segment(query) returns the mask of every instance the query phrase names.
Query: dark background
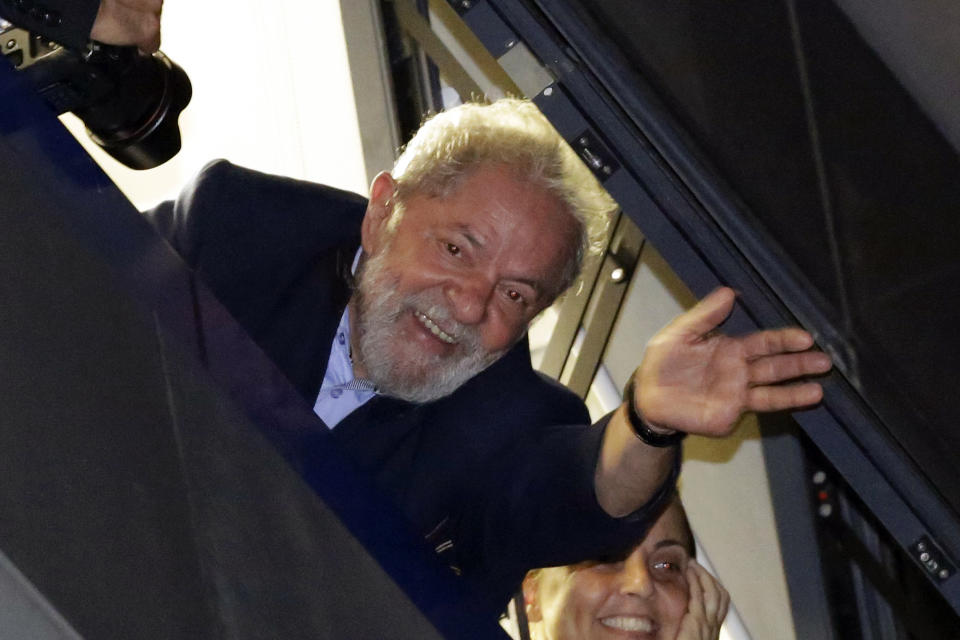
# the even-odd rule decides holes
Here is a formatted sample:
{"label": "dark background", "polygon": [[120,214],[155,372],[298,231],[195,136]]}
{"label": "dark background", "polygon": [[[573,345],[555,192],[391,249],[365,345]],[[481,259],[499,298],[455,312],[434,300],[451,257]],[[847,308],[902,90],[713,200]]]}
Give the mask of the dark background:
{"label": "dark background", "polygon": [[844,343],[838,361],[846,377],[876,413],[889,434],[910,455],[956,511],[960,512],[960,412],[957,402],[957,359],[960,354],[960,220],[960,158],[844,15],[830,0],[807,0],[795,3],[626,0],[600,0],[582,4],[635,70],[647,80],[711,166],[757,232],[769,240],[770,251],[796,275]]}

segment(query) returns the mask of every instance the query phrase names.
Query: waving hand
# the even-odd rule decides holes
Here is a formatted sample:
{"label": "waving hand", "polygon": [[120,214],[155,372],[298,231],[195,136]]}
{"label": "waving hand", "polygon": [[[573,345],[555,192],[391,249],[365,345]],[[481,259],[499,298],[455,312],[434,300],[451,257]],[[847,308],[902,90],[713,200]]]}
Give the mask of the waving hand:
{"label": "waving hand", "polygon": [[829,357],[820,352],[810,350],[814,342],[810,334],[799,328],[766,330],[739,337],[727,336],[714,331],[732,310],[735,298],[733,289],[721,288],[714,291],[688,312],[678,317],[658,333],[648,344],[645,357],[635,377],[637,409],[651,426],[711,436],[727,435],[744,411],[771,411],[802,407],[817,403],[823,395],[820,385],[814,382],[780,383],[825,372],[831,367]]}

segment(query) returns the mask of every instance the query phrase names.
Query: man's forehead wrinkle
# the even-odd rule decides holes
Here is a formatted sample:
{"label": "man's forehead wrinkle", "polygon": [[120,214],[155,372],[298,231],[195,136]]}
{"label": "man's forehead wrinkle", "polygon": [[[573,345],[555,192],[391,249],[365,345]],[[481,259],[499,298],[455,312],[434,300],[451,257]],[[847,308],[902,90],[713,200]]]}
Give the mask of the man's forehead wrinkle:
{"label": "man's forehead wrinkle", "polygon": [[524,192],[521,196],[522,204],[517,210],[503,203],[501,197],[496,197],[491,204],[490,213],[494,218],[505,218],[507,221],[507,225],[511,231],[526,225],[532,224],[529,220],[527,209],[537,205],[529,200],[533,199],[529,193]]}
{"label": "man's forehead wrinkle", "polygon": [[479,249],[484,247],[486,243],[485,238],[470,225],[462,222],[454,225],[454,231],[462,235],[470,244]]}
{"label": "man's forehead wrinkle", "polygon": [[[517,212],[503,203],[501,198],[497,196],[488,203],[484,209],[478,209],[469,222],[463,224],[483,236],[483,241],[501,236],[506,236],[518,228],[524,221],[523,212]],[[488,221],[484,226],[481,221]]]}
{"label": "man's forehead wrinkle", "polygon": [[530,287],[539,294],[543,293],[544,288],[543,283],[538,280],[534,279],[524,278],[513,278],[511,279],[519,283],[524,284]]}

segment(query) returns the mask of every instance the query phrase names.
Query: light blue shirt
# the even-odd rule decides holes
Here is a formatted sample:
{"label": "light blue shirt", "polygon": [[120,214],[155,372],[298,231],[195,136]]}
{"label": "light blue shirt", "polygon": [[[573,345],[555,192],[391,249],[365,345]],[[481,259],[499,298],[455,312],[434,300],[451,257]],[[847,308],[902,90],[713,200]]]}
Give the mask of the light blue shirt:
{"label": "light blue shirt", "polygon": [[[371,381],[354,376],[352,360],[350,352],[349,306],[343,312],[332,344],[325,374],[313,411],[332,429],[349,414],[375,396],[377,391]],[[362,250],[358,249],[351,270],[355,272]]]}

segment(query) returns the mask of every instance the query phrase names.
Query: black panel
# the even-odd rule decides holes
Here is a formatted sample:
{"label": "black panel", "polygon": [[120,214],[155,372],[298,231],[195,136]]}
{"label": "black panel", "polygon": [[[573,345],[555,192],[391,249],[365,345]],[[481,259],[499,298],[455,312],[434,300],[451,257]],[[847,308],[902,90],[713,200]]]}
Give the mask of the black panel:
{"label": "black panel", "polygon": [[957,264],[945,249],[957,244],[958,227],[950,210],[959,180],[956,155],[835,6],[827,0],[775,3],[744,0],[720,3],[697,0],[670,2],[603,0],[487,0],[557,79],[534,99],[561,134],[573,144],[586,126],[613,151],[621,167],[602,183],[692,291],[701,296],[720,283],[736,287],[740,300],[723,328],[733,333],[801,323],[834,358],[835,371],[824,377],[825,402],[793,416],[889,536],[921,571],[915,574],[960,614],[960,576],[935,574],[913,550],[918,540],[930,539],[952,567],[960,556],[960,451],[957,443],[958,407],[952,402],[959,338],[951,333],[959,318]]}
{"label": "black panel", "polygon": [[3,407],[3,427],[0,431],[0,466],[4,469],[0,492],[0,545],[5,553],[85,637],[159,637],[208,638],[214,617],[204,593],[184,482],[169,415],[157,335],[123,294],[106,267],[65,236],[63,228],[34,197],[35,188],[7,170],[3,180],[3,206],[0,213],[0,362],[0,403]]}
{"label": "black panel", "polygon": [[[960,334],[956,329],[960,316],[960,224],[956,221],[960,199],[960,158],[870,49],[863,44],[854,29],[831,2],[798,2],[798,17],[806,56],[829,194],[836,221],[835,233],[840,252],[841,272],[849,298],[849,334],[867,366],[888,368],[888,383],[866,366],[859,367],[865,393],[870,399],[893,396],[916,407],[916,420],[908,425],[889,423],[902,444],[933,475],[944,494],[960,510],[960,405],[950,400],[956,391]],[[932,457],[917,444],[937,447],[942,458]]]}
{"label": "black panel", "polygon": [[[326,426],[140,214],[134,210],[74,140],[5,63],[0,60],[0,91],[6,98],[0,117],[0,399],[4,411],[0,433],[0,550],[71,625],[87,638],[436,638],[441,633],[468,638],[500,637],[496,621],[479,618],[465,607],[462,588],[384,496],[373,491],[330,438]],[[270,443],[272,437],[311,433],[316,439],[315,466],[304,479]]]}
{"label": "black panel", "polygon": [[797,3],[603,0],[583,4],[628,62],[648,81],[730,190],[728,201],[739,203],[758,237],[768,236],[768,254],[782,257],[783,269],[801,273],[808,291],[847,348],[838,353],[847,376],[899,443],[927,473],[956,511],[960,509],[960,405],[950,400],[956,389],[956,355],[960,353],[960,263],[956,254],[960,233],[956,219],[960,198],[960,158],[830,0]]}
{"label": "black panel", "polygon": [[[814,515],[821,554],[819,562],[824,581],[823,587],[830,599],[837,637],[846,639],[859,638],[872,639],[877,638],[959,640],[960,632],[955,615],[927,580],[918,566],[892,542],[869,512],[817,449],[800,433],[798,439],[804,452],[805,468],[800,477],[806,480],[809,500],[797,500]],[[810,572],[811,564],[803,569]]]}
{"label": "black panel", "polygon": [[670,109],[729,181],[738,187],[738,196],[754,211],[778,212],[764,222],[833,305],[840,307],[840,297],[827,250],[829,243],[793,45],[786,4],[740,0],[732,2],[658,2],[654,0],[605,0],[593,4],[593,11],[603,30],[639,72],[649,80]]}

